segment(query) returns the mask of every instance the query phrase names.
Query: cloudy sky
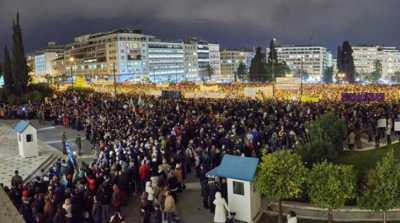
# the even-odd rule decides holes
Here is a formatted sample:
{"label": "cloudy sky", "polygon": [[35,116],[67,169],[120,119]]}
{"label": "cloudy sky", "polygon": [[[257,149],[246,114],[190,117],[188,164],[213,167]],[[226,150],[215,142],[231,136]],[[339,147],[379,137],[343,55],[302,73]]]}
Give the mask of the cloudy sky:
{"label": "cloudy sky", "polygon": [[64,43],[71,41],[74,36],[92,32],[105,31],[117,28],[141,28],[147,33],[159,36],[163,39],[181,39],[188,36],[197,36],[213,42],[220,43],[222,47],[241,47],[266,46],[271,38],[276,37],[280,43],[307,44],[311,43],[325,45],[333,50],[340,41],[347,40],[357,44],[372,43],[400,46],[400,0],[394,0],[0,0],[0,40],[1,48],[11,40],[11,24],[16,11],[20,11],[25,43],[28,52],[45,46],[49,40]]}

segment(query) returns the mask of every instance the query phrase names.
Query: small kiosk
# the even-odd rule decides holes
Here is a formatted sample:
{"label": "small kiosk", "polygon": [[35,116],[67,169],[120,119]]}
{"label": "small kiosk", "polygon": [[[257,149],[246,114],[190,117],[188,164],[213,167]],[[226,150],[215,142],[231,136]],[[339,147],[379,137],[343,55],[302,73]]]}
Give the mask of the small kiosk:
{"label": "small kiosk", "polygon": [[25,121],[19,121],[15,127],[15,130],[17,134],[18,146],[19,155],[24,158],[34,157],[39,155],[38,149],[37,132],[36,128],[33,127],[29,122]]}
{"label": "small kiosk", "polygon": [[255,223],[261,212],[261,195],[256,190],[253,180],[254,180],[259,160],[258,158],[245,157],[229,155],[224,155],[221,164],[207,173],[207,177],[222,177],[227,178],[227,183],[228,205],[231,211],[236,213],[236,218],[237,220],[249,223]]}

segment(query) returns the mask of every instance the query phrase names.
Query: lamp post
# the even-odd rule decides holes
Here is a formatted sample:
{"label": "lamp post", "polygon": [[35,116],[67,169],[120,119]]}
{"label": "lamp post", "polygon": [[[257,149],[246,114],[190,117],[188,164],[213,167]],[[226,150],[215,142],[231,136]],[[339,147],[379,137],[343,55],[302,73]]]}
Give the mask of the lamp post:
{"label": "lamp post", "polygon": [[300,80],[301,78],[300,82],[301,80],[300,85],[300,102],[301,102],[303,94],[303,81],[304,65],[304,57],[303,55],[301,61],[301,65]]}
{"label": "lamp post", "polygon": [[116,97],[117,96],[116,81],[116,74],[115,61],[113,64],[113,71],[114,85],[114,96]]}
{"label": "lamp post", "polygon": [[69,59],[70,63],[70,70],[71,82],[72,88],[74,88],[74,84],[73,71],[72,67],[75,60],[74,57],[70,57]]}

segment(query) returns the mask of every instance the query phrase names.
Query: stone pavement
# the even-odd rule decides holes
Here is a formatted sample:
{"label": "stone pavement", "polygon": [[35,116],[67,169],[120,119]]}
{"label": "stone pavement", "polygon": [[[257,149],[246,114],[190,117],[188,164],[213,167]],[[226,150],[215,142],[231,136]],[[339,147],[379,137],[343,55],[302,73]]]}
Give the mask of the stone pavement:
{"label": "stone pavement", "polygon": [[16,134],[11,124],[13,124],[12,122],[8,122],[0,121],[0,182],[6,186],[10,186],[11,178],[14,174],[14,170],[18,170],[21,176],[24,180],[28,178],[33,174],[47,162],[61,155],[56,151],[52,148],[38,139],[39,153],[38,157],[27,158],[23,158],[18,155],[18,146]]}

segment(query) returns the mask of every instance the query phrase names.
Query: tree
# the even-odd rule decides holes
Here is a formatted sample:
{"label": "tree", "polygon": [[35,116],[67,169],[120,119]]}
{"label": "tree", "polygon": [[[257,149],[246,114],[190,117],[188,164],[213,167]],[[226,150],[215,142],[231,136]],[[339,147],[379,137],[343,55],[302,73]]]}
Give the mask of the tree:
{"label": "tree", "polygon": [[337,115],[333,112],[329,112],[322,115],[315,120],[311,122],[308,128],[309,130],[309,141],[304,144],[300,145],[298,149],[298,153],[302,156],[304,162],[310,166],[313,164],[318,163],[325,160],[331,161],[335,161],[342,150],[343,152],[344,142],[346,137],[347,131],[345,122]]}
{"label": "tree", "polygon": [[360,198],[358,203],[363,207],[369,209],[379,212],[383,213],[383,222],[386,223],[386,212],[391,209],[395,208],[400,207],[400,165],[395,157],[393,149],[389,151],[377,165],[375,169],[369,172],[367,182],[366,189],[363,193],[363,196]]}
{"label": "tree", "polygon": [[265,81],[266,79],[265,77],[267,72],[266,71],[265,64],[266,66],[265,59],[265,54],[261,52],[261,47],[257,47],[255,56],[254,57],[251,62],[249,77],[250,81]]}
{"label": "tree", "polygon": [[242,80],[246,78],[245,77],[247,74],[247,70],[246,65],[242,62],[240,62],[238,67],[237,70],[235,78],[235,82],[237,77],[238,79]]}
{"label": "tree", "polygon": [[331,223],[333,220],[332,210],[340,208],[344,206],[346,201],[350,199],[354,196],[355,184],[355,176],[353,172],[352,166],[340,165],[336,165],[325,161],[319,164],[314,165],[308,176],[308,194],[312,203],[322,208],[326,208],[328,211],[328,222]]}
{"label": "tree", "polygon": [[272,64],[274,65],[278,63],[278,57],[276,48],[275,43],[276,43],[276,39],[274,38],[270,41],[269,52],[268,59],[268,63]]}
{"label": "tree", "polygon": [[206,68],[206,73],[205,73],[207,76],[208,80],[212,80],[211,79],[214,74],[214,70],[213,68],[209,63]]}
{"label": "tree", "polygon": [[287,199],[291,199],[299,197],[301,194],[303,185],[306,181],[306,174],[307,170],[303,164],[300,156],[287,150],[282,150],[269,154],[264,154],[258,172],[256,179],[256,189],[262,194],[266,196],[267,200],[272,201],[277,201],[279,206],[279,217],[278,219],[280,223],[282,222],[282,200]]}
{"label": "tree", "polygon": [[325,68],[323,75],[323,82],[326,83],[332,83],[333,81],[333,67],[329,67]]}
{"label": "tree", "polygon": [[291,70],[284,60],[282,63],[277,63],[273,65],[272,63],[268,62],[266,66],[266,70],[267,76],[266,74],[267,81],[276,81],[274,80],[278,77],[285,77],[286,75],[287,74],[291,72]]}
{"label": "tree", "polygon": [[4,51],[4,61],[3,66],[4,66],[3,70],[4,74],[4,87],[8,93],[14,93],[15,80],[14,80],[12,72],[11,61],[9,51],[7,47],[8,46],[5,46]]}
{"label": "tree", "polygon": [[342,73],[345,73],[346,80],[350,83],[354,83],[355,81],[355,71],[354,60],[352,55],[353,51],[351,46],[349,42],[348,41],[344,41],[341,47],[338,47],[338,55],[337,59],[338,63],[338,71]]}
{"label": "tree", "polygon": [[400,71],[396,71],[394,74],[393,79],[392,77],[392,81],[396,81],[394,82],[399,83],[400,81]]}
{"label": "tree", "polygon": [[376,60],[374,63],[374,72],[372,72],[369,79],[371,80],[369,81],[376,82],[381,78],[382,74],[382,64],[380,60]]}
{"label": "tree", "polygon": [[12,73],[14,77],[15,81],[15,88],[14,92],[17,96],[26,93],[28,87],[28,83],[30,78],[28,74],[29,72],[29,68],[27,64],[24,47],[22,36],[22,31],[20,26],[19,13],[17,13],[16,20],[17,21],[13,21],[13,42],[12,67]]}

